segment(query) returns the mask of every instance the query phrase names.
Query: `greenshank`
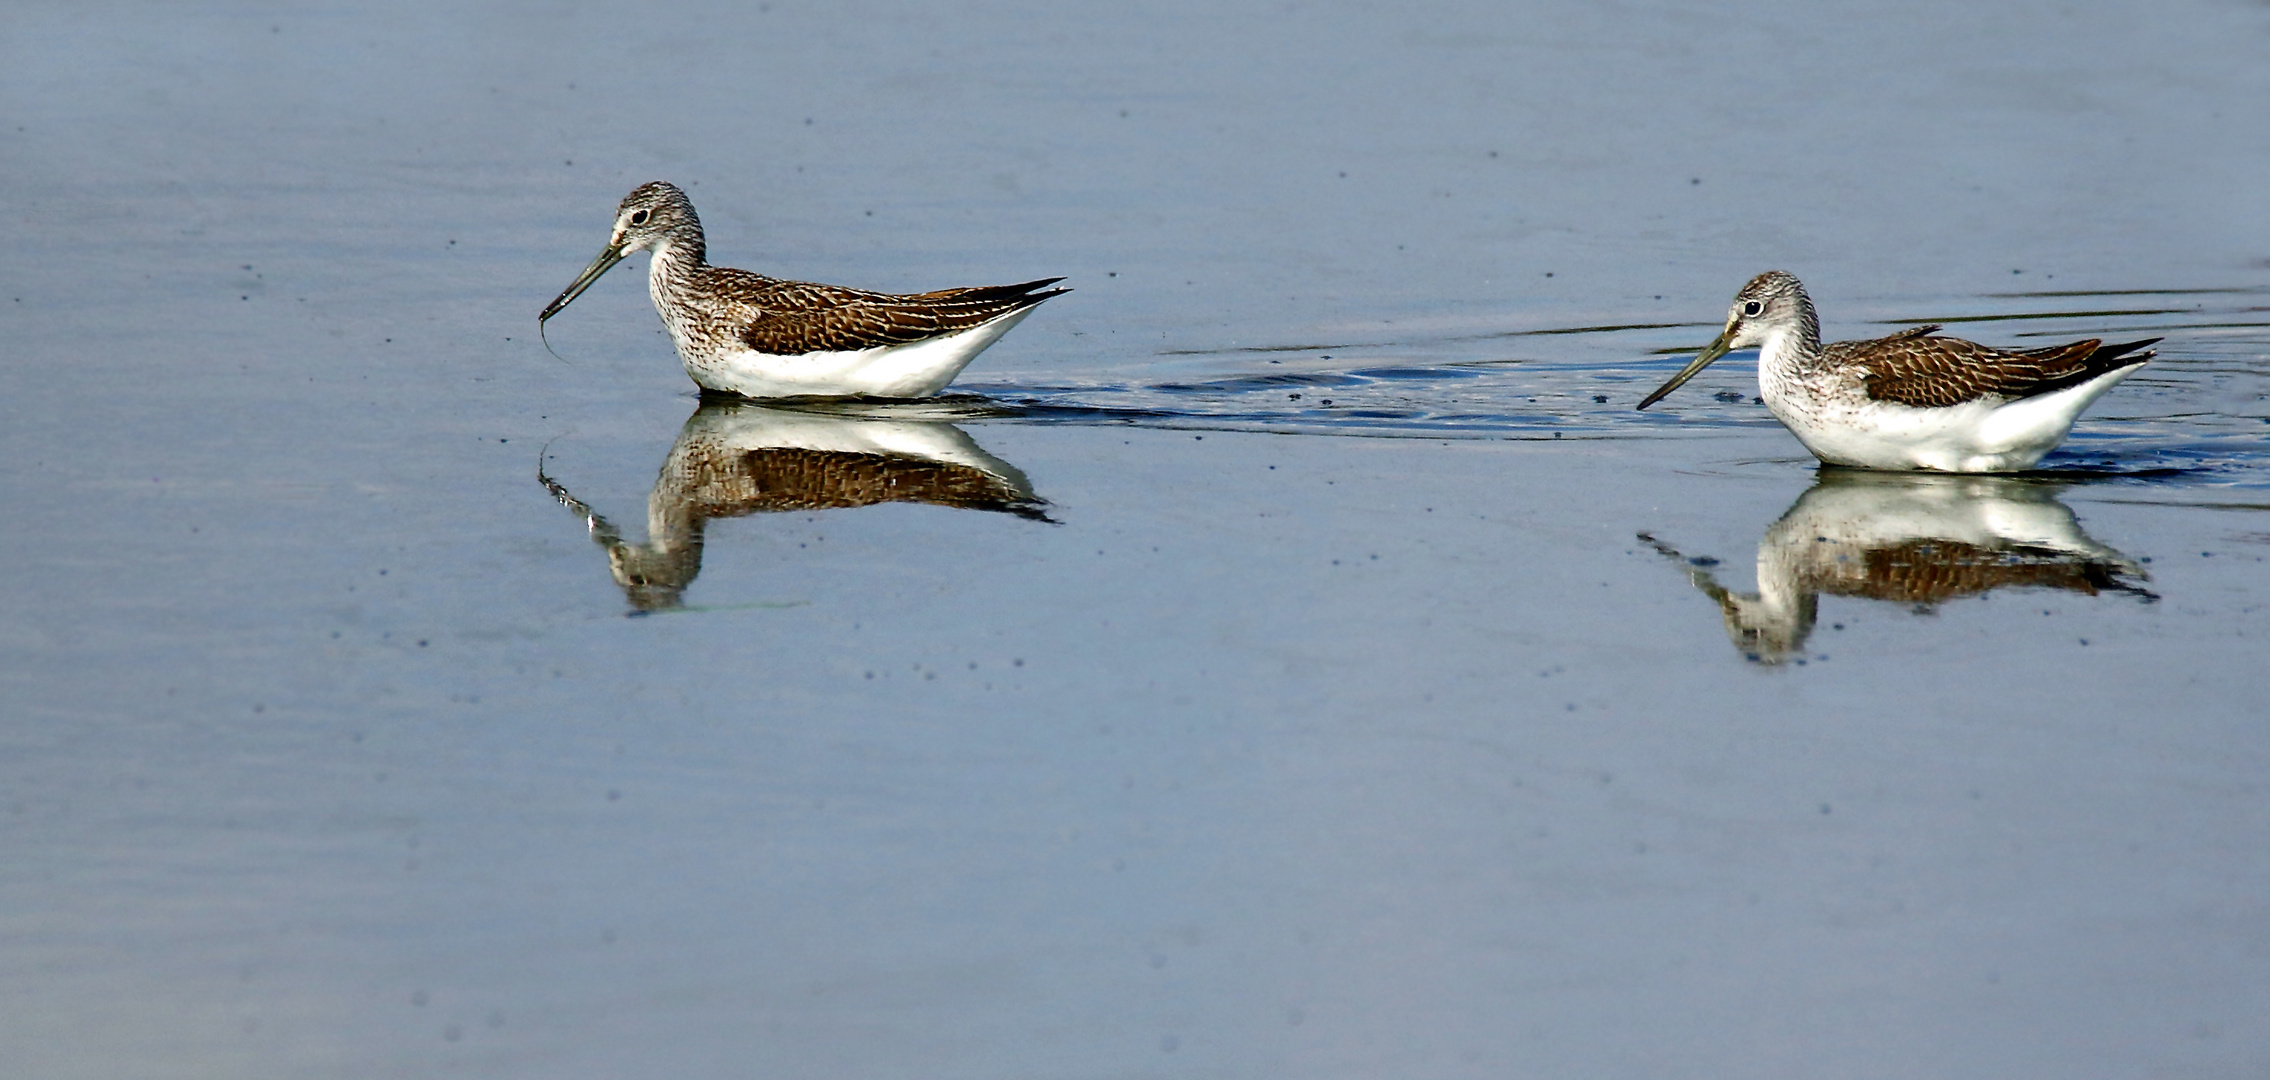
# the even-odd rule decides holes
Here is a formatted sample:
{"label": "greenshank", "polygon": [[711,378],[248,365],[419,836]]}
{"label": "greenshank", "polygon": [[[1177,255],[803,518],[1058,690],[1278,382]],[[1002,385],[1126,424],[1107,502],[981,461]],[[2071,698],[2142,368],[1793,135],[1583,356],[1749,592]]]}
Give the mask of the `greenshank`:
{"label": "greenshank", "polygon": [[669,182],[652,182],[637,187],[620,202],[610,241],[577,279],[541,312],[539,326],[568,305],[616,263],[637,250],[650,250],[649,291],[691,378],[704,389],[756,398],[810,396],[924,397],[941,391],[980,353],[1047,299],[1070,290],[1046,288],[1062,278],[900,295],[778,279],[707,263],[704,230],[687,195]]}
{"label": "greenshank", "polygon": [[584,519],[592,541],[607,551],[612,575],[638,612],[674,609],[700,570],[707,524],[717,519],[775,512],[805,512],[903,502],[1005,513],[1046,523],[1049,501],[1036,495],[1027,474],[983,449],[958,427],[944,421],[834,416],[769,407],[756,402],[714,397],[705,399],[681,429],[649,496],[646,543],[627,542],[620,529],[550,476],[540,455],[537,478],[555,498]]}
{"label": "greenshank", "polygon": [[1821,344],[1816,311],[1798,279],[1774,270],[1754,277],[1734,298],[1723,332],[1679,373],[1640,402],[1643,411],[1731,350],[1757,347],[1760,394],[1771,412],[1821,461],[1870,469],[1986,473],[2028,470],[2063,440],[2082,411],[2150,359],[2156,338],[2109,346],[2096,339],[2039,349],[2002,350],[1936,334],[1939,325],[1919,326],[1879,339]]}
{"label": "greenshank", "polygon": [[2158,598],[2141,584],[2150,578],[2139,562],[2085,534],[2071,509],[2056,498],[2058,487],[2031,478],[1882,472],[1828,468],[1762,536],[1756,549],[1756,593],[1737,593],[1717,582],[1714,559],[1692,559],[1644,532],[1640,539],[1684,565],[1691,584],[1719,604],[1730,641],[1749,659],[1771,665],[1802,658],[1817,622],[1820,595],[1885,602],[1923,613],[1949,602],[2010,588],[2048,589],[2089,596],[2117,592],[2151,603]]}

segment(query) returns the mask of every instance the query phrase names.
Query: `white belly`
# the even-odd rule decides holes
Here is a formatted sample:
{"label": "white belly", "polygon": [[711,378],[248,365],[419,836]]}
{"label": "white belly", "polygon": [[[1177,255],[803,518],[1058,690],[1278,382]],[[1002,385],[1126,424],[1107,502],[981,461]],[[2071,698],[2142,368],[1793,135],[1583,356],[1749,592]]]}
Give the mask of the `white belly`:
{"label": "white belly", "polygon": [[1948,408],[1922,408],[1866,401],[1803,401],[1788,393],[1766,393],[1768,408],[1821,460],[1834,464],[1876,469],[1985,473],[2028,470],[2066,437],[2079,414],[2121,380],[2141,367],[2141,363],[2109,372],[2089,382],[2060,391],[2012,401],[1983,399]]}
{"label": "white belly", "polygon": [[1029,306],[960,332],[903,344],[852,351],[775,355],[742,348],[701,358],[685,357],[686,370],[704,388],[756,398],[806,396],[863,396],[908,398],[932,395],[943,389],[978,355],[1034,309]]}

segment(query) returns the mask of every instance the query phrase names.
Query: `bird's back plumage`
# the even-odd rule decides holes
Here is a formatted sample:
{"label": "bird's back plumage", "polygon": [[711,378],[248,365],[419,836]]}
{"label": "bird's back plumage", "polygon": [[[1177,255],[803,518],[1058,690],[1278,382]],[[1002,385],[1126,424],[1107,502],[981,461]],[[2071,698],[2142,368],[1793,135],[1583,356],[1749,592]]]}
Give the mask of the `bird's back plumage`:
{"label": "bird's back plumage", "polygon": [[1864,371],[1863,382],[1870,400],[1921,408],[1948,408],[1988,396],[2014,400],[2079,386],[2109,372],[2145,362],[2154,355],[2148,348],[2157,338],[2109,346],[2096,338],[2033,350],[2003,350],[1956,338],[1934,336],[1935,327],[1921,327],[1882,339],[1831,343],[1821,349],[1825,362]]}
{"label": "bird's back plumage", "polygon": [[713,267],[708,291],[719,299],[749,310],[735,337],[750,350],[773,355],[798,355],[815,352],[844,352],[910,343],[974,328],[1003,315],[1031,307],[1069,290],[1045,288],[1062,278],[1050,278],[1014,285],[957,288],[910,295],[889,294],[829,285],[773,279],[742,271]]}

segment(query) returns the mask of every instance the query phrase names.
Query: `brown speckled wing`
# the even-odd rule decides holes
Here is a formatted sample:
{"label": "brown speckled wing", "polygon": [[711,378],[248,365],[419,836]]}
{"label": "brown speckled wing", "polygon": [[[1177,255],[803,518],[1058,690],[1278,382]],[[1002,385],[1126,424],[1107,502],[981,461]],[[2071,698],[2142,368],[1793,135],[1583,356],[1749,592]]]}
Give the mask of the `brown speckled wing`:
{"label": "brown speckled wing", "polygon": [[2110,562],[2052,550],[2024,547],[1986,547],[1952,540],[1919,538],[1866,551],[1861,559],[1843,563],[1808,584],[1829,594],[1927,606],[2010,587],[2046,588],[2092,595],[2107,591],[2151,594],[2124,580],[2122,568]]}
{"label": "brown speckled wing", "polygon": [[672,457],[665,483],[690,518],[711,519],[758,513],[858,507],[888,502],[910,502],[998,512],[1046,521],[1046,502],[998,476],[967,465],[870,453],[784,448],[734,450],[713,446],[688,447]]}
{"label": "brown speckled wing", "polygon": [[2153,354],[2129,355],[2160,339],[2108,346],[2095,339],[2035,350],[2003,351],[1956,338],[1929,336],[1930,328],[1919,328],[1881,339],[1831,344],[1823,349],[1825,361],[1862,370],[1867,394],[1872,400],[1916,407],[1950,407],[1986,397],[2016,399],[2059,390],[2086,382],[2108,371],[2147,360]]}
{"label": "brown speckled wing", "polygon": [[748,311],[747,320],[733,335],[756,351],[774,355],[797,355],[819,351],[852,351],[914,342],[975,327],[999,316],[1030,307],[1069,290],[1045,288],[1061,278],[1045,279],[1013,285],[960,288],[910,295],[887,294],[812,283],[780,281],[738,271],[712,271],[717,275],[707,283],[719,296]]}

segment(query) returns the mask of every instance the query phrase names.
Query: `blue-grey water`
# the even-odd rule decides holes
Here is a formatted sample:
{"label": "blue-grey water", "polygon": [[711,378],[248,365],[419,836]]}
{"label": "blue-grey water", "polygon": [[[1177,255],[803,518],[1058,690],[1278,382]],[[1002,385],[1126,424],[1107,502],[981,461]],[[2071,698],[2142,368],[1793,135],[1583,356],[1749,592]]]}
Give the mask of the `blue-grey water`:
{"label": "blue-grey water", "polygon": [[[181,5],[26,1],[0,11],[0,537],[18,570],[0,580],[0,1074],[27,1077],[2254,1077],[2270,1072],[2270,185],[2270,8],[2260,4],[1121,4]],[[1833,338],[1928,322],[1997,344],[2164,336],[2156,361],[2096,405],[2039,477],[1889,478],[1820,469],[1762,407],[1742,353],[1644,414],[1631,406],[1715,333],[1736,287],[1771,267],[1803,277]],[[895,292],[1066,275],[1069,284],[931,405],[780,410],[696,400],[630,264],[536,334],[535,315],[602,244],[616,199],[650,178],[686,186],[723,264]],[[888,499],[846,482],[781,479],[896,469]]]}

